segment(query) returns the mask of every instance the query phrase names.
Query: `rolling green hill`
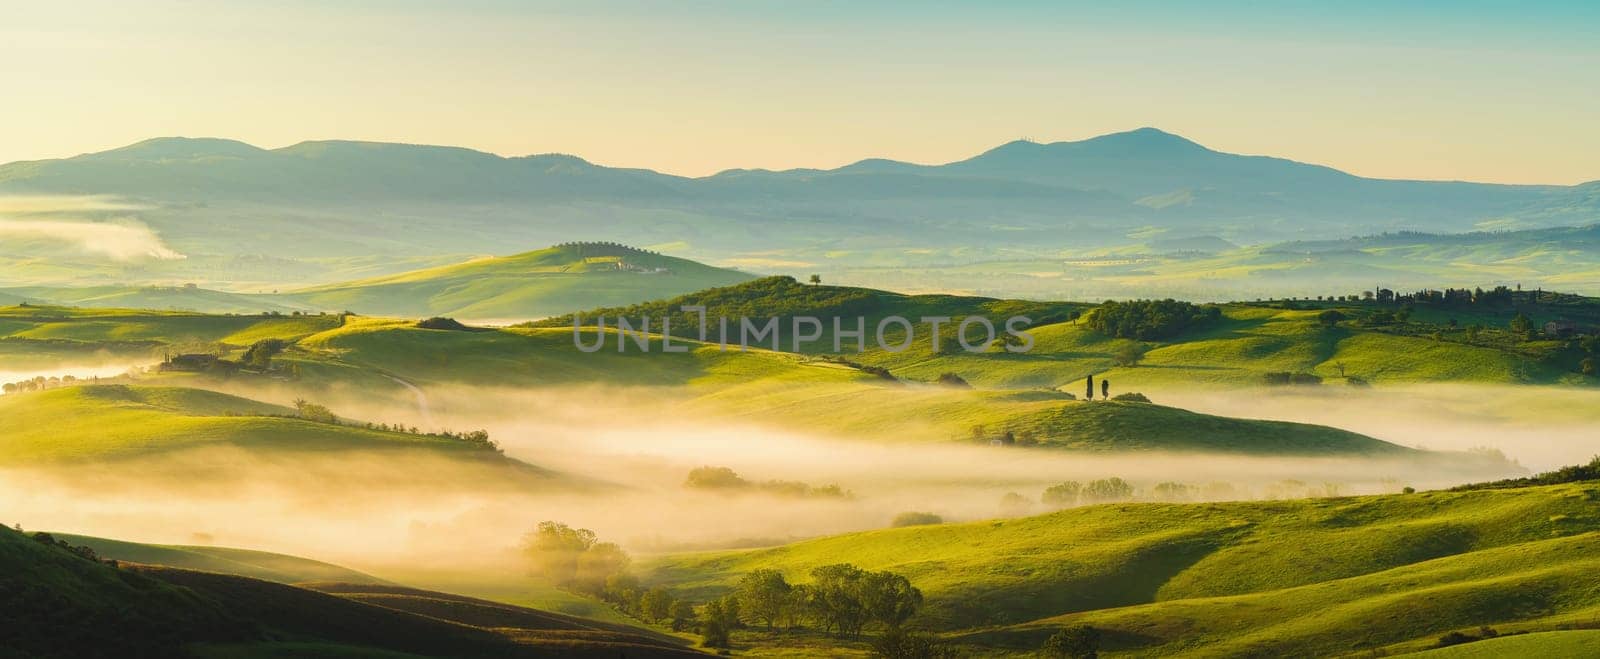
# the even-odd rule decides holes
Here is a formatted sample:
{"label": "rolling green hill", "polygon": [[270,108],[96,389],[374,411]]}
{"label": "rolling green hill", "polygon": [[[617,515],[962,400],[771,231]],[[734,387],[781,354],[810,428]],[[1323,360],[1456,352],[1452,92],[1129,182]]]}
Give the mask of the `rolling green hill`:
{"label": "rolling green hill", "polygon": [[[912,441],[974,441],[973,426],[983,426],[982,444],[1006,431],[1034,433],[1041,446],[1094,451],[1153,450],[1242,452],[1262,454],[1409,453],[1406,449],[1357,434],[1321,426],[1218,417],[1157,405],[1132,402],[1085,403],[1059,392],[1035,390],[977,390],[889,381],[842,362],[783,352],[722,350],[715,345],[697,344],[684,353],[662,353],[660,336],[653,337],[652,353],[603,351],[584,353],[574,348],[571,329],[513,328],[482,332],[426,330],[397,321],[364,320],[306,338],[299,344],[312,354],[337,354],[340,361],[358,368],[376,368],[422,385],[463,383],[524,386],[547,386],[578,383],[658,386],[662,395],[681,399],[685,409],[712,416],[865,439]],[[597,335],[590,329],[583,339],[592,343]]]}
{"label": "rolling green hill", "polygon": [[[1474,309],[1442,309],[1418,304],[1410,321],[1374,325],[1362,319],[1381,311],[1395,312],[1400,306],[1363,302],[1234,303],[1221,306],[1222,318],[1171,337],[1145,341],[1107,337],[1074,319],[1094,306],[1080,303],[1051,303],[944,295],[908,295],[851,287],[802,285],[788,277],[774,277],[628,307],[592,309],[581,314],[584,324],[592,327],[603,314],[613,328],[619,315],[636,325],[647,315],[660,331],[660,317],[669,316],[674,335],[697,337],[699,316],[679,311],[684,304],[707,307],[709,340],[718,340],[717,317],[730,318],[729,342],[738,342],[738,318],[780,318],[781,350],[792,350],[792,317],[809,315],[823,320],[821,338],[800,347],[811,354],[833,352],[832,317],[851,327],[858,316],[867,319],[866,351],[857,355],[853,340],[842,341],[846,359],[889,369],[894,375],[927,381],[952,372],[981,387],[1062,388],[1076,394],[1083,378],[1091,374],[1113,380],[1115,392],[1136,391],[1145,386],[1260,385],[1269,372],[1310,373],[1337,383],[1350,375],[1367,382],[1444,382],[1593,384],[1595,379],[1579,374],[1580,357],[1564,341],[1538,337],[1528,342],[1510,337],[1505,325],[1519,312],[1528,314],[1535,326],[1560,318],[1590,323],[1600,319],[1600,304],[1589,298],[1516,292],[1515,306]],[[1027,352],[1010,352],[996,345],[975,354],[952,344],[953,325],[971,314],[987,317],[998,329],[1010,316],[1028,316],[1035,345]],[[923,317],[949,317],[936,352],[926,325],[916,325],[911,347],[897,353],[880,347],[871,336],[879,318],[896,314],[914,322]],[[1141,358],[1135,368],[1118,364],[1118,354],[1137,347]],[[1346,319],[1327,327],[1317,315],[1328,308],[1339,309]],[[571,315],[530,323],[536,327],[572,327]],[[897,345],[904,335],[892,325],[884,343]],[[1474,339],[1466,334],[1473,323],[1484,327]],[[968,330],[979,344],[979,327]]]}
{"label": "rolling green hill", "polygon": [[[424,656],[483,657],[672,657],[701,655],[655,635],[517,607],[499,606],[492,620],[481,607],[433,608],[424,614],[408,612],[394,600],[383,604],[239,576],[135,564],[111,565],[52,541],[48,542],[0,527],[0,614],[9,623],[0,627],[0,651],[7,656],[51,658],[282,657],[296,656],[393,658]],[[459,601],[447,594],[397,590],[416,601]],[[354,586],[352,592],[374,589]]]}
{"label": "rolling green hill", "polygon": [[172,286],[89,286],[85,287],[24,287],[0,289],[0,302],[13,297],[19,302],[66,307],[195,311],[216,314],[259,314],[265,312],[290,312],[307,308],[288,305],[267,297],[218,291],[194,287]]}
{"label": "rolling green hill", "polygon": [[208,546],[157,545],[53,532],[54,537],[74,545],[87,546],[103,558],[135,563],[158,565],[182,569],[229,574],[288,584],[318,581],[346,582],[356,584],[383,584],[383,580],[340,566],[290,555],[244,549]]}
{"label": "rolling green hill", "polygon": [[1030,653],[1058,628],[1087,623],[1102,631],[1108,655],[1259,656],[1318,656],[1386,648],[1421,649],[1445,632],[1491,625],[1506,631],[1556,629],[1600,621],[1600,591],[1586,575],[1596,568],[1600,521],[1593,512],[1600,485],[1588,482],[1527,488],[1260,502],[1192,504],[1111,504],[1083,507],[1031,518],[890,529],[810,540],[769,549],[662,556],[647,563],[648,580],[705,598],[725,591],[742,575],[758,568],[778,569],[799,583],[813,567],[841,562],[905,574],[927,597],[917,625],[942,632],[953,641],[998,652]]}
{"label": "rolling green hill", "polygon": [[511,256],[481,259],[468,262],[364,280],[321,286],[291,293],[283,297],[315,308],[352,310],[365,314],[417,317],[439,315],[497,319],[527,319],[566,313],[597,305],[630,304],[748,280],[751,275],[619,245],[598,243],[574,243]]}
{"label": "rolling green hill", "polygon": [[1403,655],[1412,659],[1494,659],[1504,657],[1539,657],[1543,659],[1582,659],[1593,656],[1595,648],[1600,646],[1600,630],[1587,629],[1581,630],[1542,632],[1502,637]]}
{"label": "rolling green hill", "polygon": [[9,465],[48,463],[107,463],[118,459],[146,457],[188,449],[226,447],[257,453],[311,454],[353,451],[405,452],[451,459],[513,480],[549,478],[551,473],[507,458],[484,446],[446,437],[388,431],[364,426],[320,422],[294,417],[294,410],[201,389],[106,384],[73,386],[0,397],[0,411],[10,422],[0,429],[0,456]]}

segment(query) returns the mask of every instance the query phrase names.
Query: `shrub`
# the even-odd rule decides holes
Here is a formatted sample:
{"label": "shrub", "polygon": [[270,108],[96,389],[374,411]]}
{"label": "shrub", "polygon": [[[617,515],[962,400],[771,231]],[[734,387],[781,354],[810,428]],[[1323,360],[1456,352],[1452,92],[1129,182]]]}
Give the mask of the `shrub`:
{"label": "shrub", "polygon": [[963,378],[957,374],[952,372],[940,373],[936,381],[937,384],[948,387],[970,389],[971,385]]}
{"label": "shrub", "polygon": [[1112,397],[1112,401],[1151,403],[1149,398],[1141,393],[1135,392],[1127,392]]}
{"label": "shrub", "polygon": [[1079,625],[1060,630],[1049,638],[1041,649],[1041,655],[1053,659],[1097,659],[1100,640],[1100,632],[1092,626]]}
{"label": "shrub", "polygon": [[931,635],[907,632],[897,629],[891,629],[872,643],[872,656],[887,659],[942,659],[959,656],[941,640]]}
{"label": "shrub", "polygon": [[433,317],[424,320],[418,321],[415,326],[422,329],[436,330],[457,331],[468,331],[472,329],[466,326],[452,318],[442,317]]}
{"label": "shrub", "polygon": [[930,512],[919,512],[912,511],[901,513],[895,516],[891,523],[891,527],[901,527],[942,524],[944,521],[941,516]]}
{"label": "shrub", "polygon": [[1270,372],[1263,375],[1266,384],[1272,386],[1295,385],[1319,385],[1323,382],[1321,377],[1308,373]]}

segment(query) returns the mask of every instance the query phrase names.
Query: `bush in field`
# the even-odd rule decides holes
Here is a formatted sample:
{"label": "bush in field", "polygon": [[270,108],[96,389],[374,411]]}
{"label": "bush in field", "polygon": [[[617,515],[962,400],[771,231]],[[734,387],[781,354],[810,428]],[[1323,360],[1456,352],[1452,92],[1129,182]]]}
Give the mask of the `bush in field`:
{"label": "bush in field", "polygon": [[416,322],[416,327],[421,329],[455,331],[468,331],[472,329],[452,318],[442,317],[433,317]]}
{"label": "bush in field", "polygon": [[294,404],[296,411],[296,416],[306,420],[321,423],[338,424],[338,418],[325,406],[309,402],[303,399],[295,399]]}
{"label": "bush in field", "polygon": [[937,384],[948,387],[970,389],[971,385],[963,378],[957,374],[952,372],[946,372],[940,374],[936,380]]}
{"label": "bush in field", "polygon": [[892,527],[901,527],[942,524],[944,520],[941,516],[930,512],[904,512],[895,516],[891,523]]}
{"label": "bush in field", "polygon": [[1118,366],[1129,367],[1134,367],[1142,360],[1145,351],[1142,345],[1136,344],[1128,344],[1119,348],[1113,357],[1114,361]]}
{"label": "bush in field", "polygon": [[907,632],[896,629],[885,633],[872,643],[872,656],[884,659],[951,659],[960,656],[940,639],[930,635]]}
{"label": "bush in field", "polygon": [[1116,395],[1110,400],[1125,402],[1129,402],[1152,403],[1149,398],[1141,393],[1135,392],[1128,392]]}
{"label": "bush in field", "polygon": [[1049,638],[1041,649],[1041,656],[1052,659],[1097,659],[1101,633],[1093,627],[1085,625],[1079,625],[1060,630]]}

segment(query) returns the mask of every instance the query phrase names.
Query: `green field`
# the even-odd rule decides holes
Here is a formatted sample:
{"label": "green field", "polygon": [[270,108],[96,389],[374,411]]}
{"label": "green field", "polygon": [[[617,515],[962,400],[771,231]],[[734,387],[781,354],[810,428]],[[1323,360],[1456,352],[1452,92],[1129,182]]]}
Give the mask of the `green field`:
{"label": "green field", "polygon": [[1418,649],[1445,632],[1487,625],[1519,630],[1600,621],[1600,590],[1587,575],[1599,566],[1600,518],[1593,513],[1600,491],[1594,482],[1518,489],[1261,502],[1198,504],[1111,504],[1078,508],[1031,518],[880,530],[812,540],[770,549],[661,556],[646,562],[648,579],[705,598],[727,590],[743,573],[771,567],[802,583],[811,568],[841,562],[904,574],[925,593],[926,606],[915,624],[942,633],[950,641],[994,652],[1030,652],[1055,630],[1071,624],[1089,624],[1102,631],[1109,655],[1315,656],[1393,647]]}
{"label": "green field", "polygon": [[0,454],[11,464],[112,459],[203,447],[226,446],[250,450],[308,452],[409,449],[472,460],[504,461],[497,453],[491,456],[469,444],[447,438],[379,430],[357,425],[330,424],[294,417],[294,410],[200,389],[119,385],[84,385],[0,397],[0,411],[10,422],[0,429]]}
{"label": "green field", "polygon": [[748,280],[752,275],[622,246],[585,243],[553,247],[511,256],[480,259],[452,265],[304,289],[280,296],[287,301],[322,309],[342,309],[367,314],[419,317],[439,315],[486,319],[530,319],[566,313],[597,305],[630,304]]}

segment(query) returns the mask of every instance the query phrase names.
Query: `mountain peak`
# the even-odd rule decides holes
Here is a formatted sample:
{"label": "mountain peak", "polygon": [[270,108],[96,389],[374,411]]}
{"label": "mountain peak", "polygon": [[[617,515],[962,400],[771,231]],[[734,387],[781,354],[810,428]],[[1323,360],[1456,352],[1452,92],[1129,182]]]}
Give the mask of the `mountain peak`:
{"label": "mountain peak", "polygon": [[1160,151],[1185,151],[1189,150],[1210,151],[1201,145],[1181,136],[1152,127],[1143,127],[1133,130],[1108,134],[1076,142],[1056,143],[1076,145],[1087,147],[1093,145],[1133,151],[1151,152]]}
{"label": "mountain peak", "polygon": [[239,157],[260,154],[264,150],[237,140],[204,137],[200,138],[169,136],[148,139],[123,147],[106,151],[80,155],[79,158],[155,160],[190,159],[209,157]]}

